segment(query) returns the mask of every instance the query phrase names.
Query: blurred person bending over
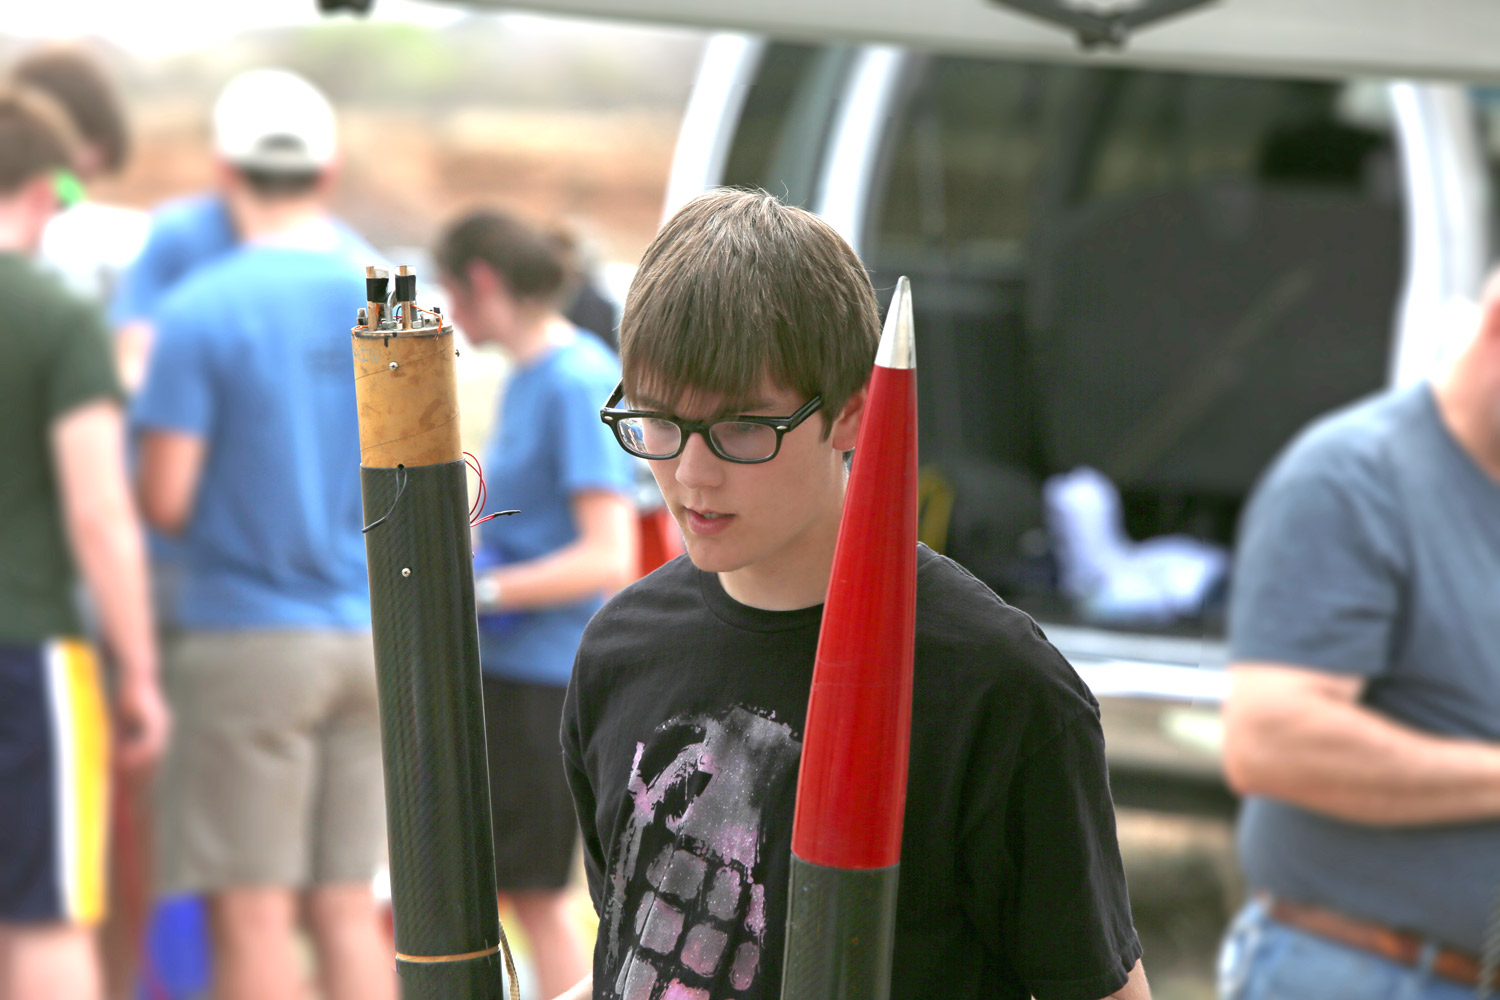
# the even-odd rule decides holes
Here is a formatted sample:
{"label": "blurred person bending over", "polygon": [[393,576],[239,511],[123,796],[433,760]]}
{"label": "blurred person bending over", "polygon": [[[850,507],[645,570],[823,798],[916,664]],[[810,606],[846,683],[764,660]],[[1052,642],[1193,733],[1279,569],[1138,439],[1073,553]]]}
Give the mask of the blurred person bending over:
{"label": "blurred person bending over", "polygon": [[126,481],[120,396],[100,315],[33,263],[44,227],[56,208],[55,175],[71,162],[71,130],[64,112],[42,94],[17,89],[0,91],[0,403],[9,446],[0,476],[0,836],[0,1000],[91,1000],[101,993],[92,927],[103,917],[110,733],[95,657],[84,640],[72,589],[79,575],[96,607],[103,637],[118,664],[116,745],[123,767],[142,770],[156,759],[166,738],[167,716],[159,691],[141,532]]}
{"label": "blurred person bending over", "polygon": [[88,199],[88,185],[122,171],[130,153],[130,130],[120,96],[97,59],[76,45],[48,44],[24,53],[10,70],[16,84],[46,93],[65,109],[79,138],[69,170],[59,172],[55,186],[61,210],[48,222],[40,244],[40,261],[61,275],[71,288],[96,302],[106,302],[145,243],[149,219],[137,209],[97,203]]}
{"label": "blurred person bending over", "polygon": [[589,969],[588,949],[569,914],[566,889],[579,833],[557,738],[567,682],[584,627],[607,595],[630,581],[637,559],[632,464],[597,418],[597,406],[619,379],[618,362],[598,338],[581,332],[557,311],[569,277],[555,241],[506,213],[478,212],[458,220],[442,238],[436,252],[455,321],[475,344],[496,343],[514,363],[483,465],[493,499],[520,514],[484,525],[476,561],[484,697],[498,888],[513,907],[533,946],[542,996],[551,997],[579,980]]}
{"label": "blurred person bending over", "polygon": [[1227,1000],[1321,1000],[1407,998],[1462,1000],[1475,996],[1483,942],[1500,930],[1500,535],[1500,279],[1490,279],[1477,332],[1449,371],[1428,382],[1372,398],[1319,420],[1288,447],[1256,490],[1242,528],[1230,617],[1232,691],[1225,708],[1225,768],[1233,786],[1248,797],[1239,824],[1239,850],[1252,897],[1227,935],[1220,959],[1220,994]]}
{"label": "blurred person bending over", "polygon": [[335,145],[334,112],[310,83],[283,71],[257,70],[232,80],[215,110],[224,162],[222,195],[242,244],[199,269],[170,294],[157,315],[157,338],[134,414],[143,431],[140,494],[150,523],[184,539],[184,578],[177,611],[181,630],[165,656],[167,690],[181,721],[163,770],[156,857],[161,891],[206,893],[214,948],[214,996],[220,1000],[280,1000],[304,994],[296,937],[299,903],[305,904],[326,1000],[378,1000],[395,995],[391,960],[379,929],[370,880],[385,850],[382,780],[361,509],[358,433],[347,337],[352,311],[364,297],[363,265],[375,255],[327,215]]}

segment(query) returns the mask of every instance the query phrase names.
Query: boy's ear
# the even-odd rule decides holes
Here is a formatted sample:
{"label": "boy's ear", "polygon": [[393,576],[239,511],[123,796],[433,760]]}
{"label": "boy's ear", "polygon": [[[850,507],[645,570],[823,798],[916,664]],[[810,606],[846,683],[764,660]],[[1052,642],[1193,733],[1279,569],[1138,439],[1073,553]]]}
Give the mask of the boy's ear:
{"label": "boy's ear", "polygon": [[829,435],[833,448],[840,452],[847,452],[855,447],[867,397],[868,384],[849,398],[833,423]]}

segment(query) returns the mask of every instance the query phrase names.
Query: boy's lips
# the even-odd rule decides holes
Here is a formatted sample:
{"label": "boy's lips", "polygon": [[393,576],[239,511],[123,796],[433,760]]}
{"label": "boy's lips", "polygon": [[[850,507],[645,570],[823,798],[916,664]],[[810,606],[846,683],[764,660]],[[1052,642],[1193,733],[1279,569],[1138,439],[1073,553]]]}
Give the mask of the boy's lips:
{"label": "boy's lips", "polygon": [[705,510],[699,510],[688,507],[683,507],[688,527],[694,534],[702,536],[713,535],[725,530],[733,519],[735,515]]}

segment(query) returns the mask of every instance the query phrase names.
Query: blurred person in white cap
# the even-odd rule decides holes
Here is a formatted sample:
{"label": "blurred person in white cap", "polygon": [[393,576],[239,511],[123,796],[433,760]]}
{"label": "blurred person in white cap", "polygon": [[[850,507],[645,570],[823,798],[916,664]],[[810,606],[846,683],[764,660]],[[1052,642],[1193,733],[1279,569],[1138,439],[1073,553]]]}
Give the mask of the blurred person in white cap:
{"label": "blurred person in white cap", "polygon": [[144,248],[123,277],[109,309],[124,381],[132,391],[139,386],[151,344],[155,312],[169,292],[194,269],[233,249],[241,238],[234,182],[243,171],[287,175],[316,173],[330,178],[337,165],[337,130],[334,112],[322,94],[304,78],[283,69],[259,68],[237,75],[223,89],[212,112],[212,129],[217,168],[217,189],[170,202],[155,212]]}
{"label": "blurred person in white cap", "polygon": [[384,1000],[395,996],[395,980],[370,885],[384,854],[384,814],[375,680],[363,538],[356,411],[346,332],[365,291],[363,267],[377,256],[327,212],[337,145],[333,110],[312,85],[283,71],[256,71],[232,80],[215,108],[223,224],[234,242],[176,284],[152,315],[155,341],[133,412],[141,436],[139,477],[143,509],[153,527],[181,539],[182,576],[176,609],[177,629],[164,647],[164,677],[180,723],[161,772],[156,851],[158,890],[165,895],[200,893],[208,898],[215,1000],[287,1000],[305,995],[297,937],[299,915],[306,914],[325,1000]]}

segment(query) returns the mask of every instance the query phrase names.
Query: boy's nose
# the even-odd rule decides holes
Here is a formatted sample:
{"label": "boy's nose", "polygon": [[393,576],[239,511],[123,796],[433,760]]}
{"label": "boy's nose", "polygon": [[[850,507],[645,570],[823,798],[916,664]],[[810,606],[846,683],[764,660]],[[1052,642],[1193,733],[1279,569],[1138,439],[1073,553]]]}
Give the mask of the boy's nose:
{"label": "boy's nose", "polygon": [[677,462],[676,479],[682,486],[693,489],[717,485],[722,478],[724,463],[711,450],[702,433],[690,433]]}

